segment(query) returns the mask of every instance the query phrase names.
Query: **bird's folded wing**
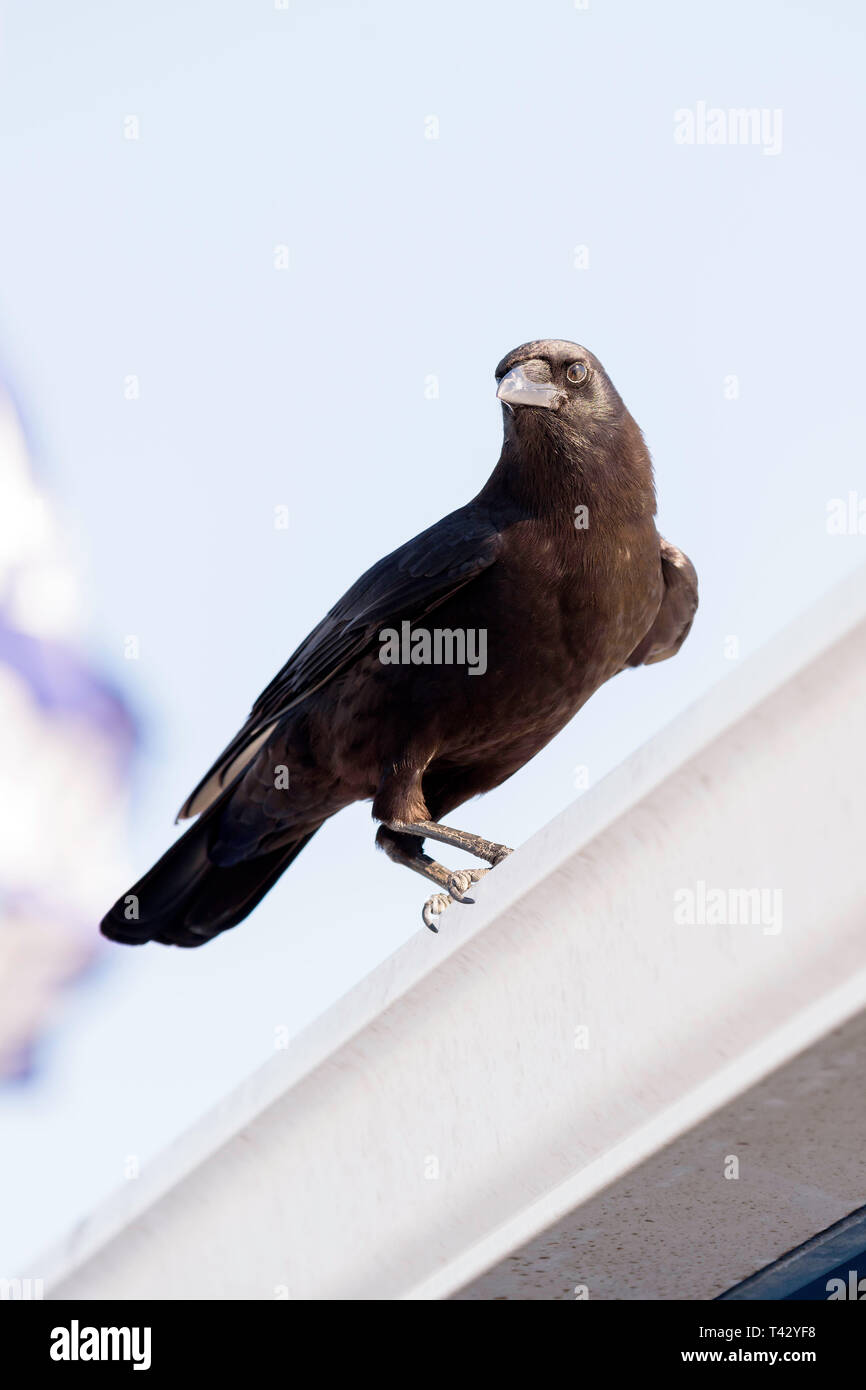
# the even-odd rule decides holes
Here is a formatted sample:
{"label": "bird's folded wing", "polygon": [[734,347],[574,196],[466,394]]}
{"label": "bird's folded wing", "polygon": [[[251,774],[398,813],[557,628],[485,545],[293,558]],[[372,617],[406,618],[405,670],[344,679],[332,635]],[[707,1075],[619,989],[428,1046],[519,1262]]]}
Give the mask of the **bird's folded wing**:
{"label": "bird's folded wing", "polygon": [[679,650],[691,627],[698,604],[698,589],[696,572],[688,557],[674,545],[661,538],[661,563],[665,589],[658,613],[650,629],[627,660],[626,665],[652,664],[672,657]]}
{"label": "bird's folded wing", "polygon": [[189,818],[204,810],[252,759],[276,725],[290,709],[334,677],[375,641],[381,628],[420,618],[496,561],[503,541],[497,528],[485,511],[472,503],[446,517],[374,565],[347,592],[303,642],[257,700],[247,721],[179,811],[178,820]]}

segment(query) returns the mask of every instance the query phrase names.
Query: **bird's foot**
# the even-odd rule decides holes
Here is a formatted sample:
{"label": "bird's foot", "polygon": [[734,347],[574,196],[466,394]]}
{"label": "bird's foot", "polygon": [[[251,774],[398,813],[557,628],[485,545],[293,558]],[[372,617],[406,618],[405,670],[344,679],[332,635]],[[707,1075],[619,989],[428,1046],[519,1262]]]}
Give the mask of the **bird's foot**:
{"label": "bird's foot", "polygon": [[457,901],[473,901],[465,896],[472,884],[490,872],[490,867],[480,869],[457,871],[451,874],[448,883],[448,891],[451,897]]}
{"label": "bird's foot", "polygon": [[425,904],[422,913],[423,920],[428,929],[435,933],[439,930],[436,920],[450,905],[453,900],[450,893],[436,893],[429,898]]}
{"label": "bird's foot", "polygon": [[456,871],[450,873],[447,880],[448,891],[434,894],[425,903],[422,914],[425,925],[433,932],[439,932],[436,920],[454,901],[470,905],[474,899],[465,897],[471,886],[485,876],[512,852],[507,846],[497,846],[499,853],[489,867]]}

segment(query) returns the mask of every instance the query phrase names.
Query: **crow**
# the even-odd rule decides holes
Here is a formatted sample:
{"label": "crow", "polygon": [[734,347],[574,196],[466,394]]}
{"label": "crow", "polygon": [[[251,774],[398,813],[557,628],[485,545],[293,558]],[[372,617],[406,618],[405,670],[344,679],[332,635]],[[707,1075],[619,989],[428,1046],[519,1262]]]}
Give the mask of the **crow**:
{"label": "crow", "polygon": [[[257,700],[246,722],[181,808],[178,819],[198,819],[107,914],[100,928],[113,941],[198,947],[245,918],[327,819],[354,801],[371,800],[378,844],[392,860],[420,873],[438,889],[423,907],[423,922],[435,932],[440,914],[512,850],[442,822],[467,799],[501,785],[547,744],[602,684],[626,668],[673,657],[687,636],[697,607],[697,578],[690,560],[656,532],[653,466],[642,435],[598,359],[584,347],[559,339],[526,343],[505,356],[495,371],[504,424],[503,450],[490,477],[475,498],[372,566],[327,613]],[[487,866],[454,872],[424,853],[425,840],[471,854]]]}

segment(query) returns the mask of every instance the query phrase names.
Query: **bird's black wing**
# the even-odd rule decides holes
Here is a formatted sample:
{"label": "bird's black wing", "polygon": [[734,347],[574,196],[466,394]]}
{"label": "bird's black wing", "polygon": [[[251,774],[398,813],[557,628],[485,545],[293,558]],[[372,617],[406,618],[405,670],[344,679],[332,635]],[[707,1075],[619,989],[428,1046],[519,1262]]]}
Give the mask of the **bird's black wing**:
{"label": "bird's black wing", "polygon": [[626,665],[652,664],[669,658],[676,654],[688,635],[698,604],[698,588],[696,572],[688,556],[662,537],[660,543],[662,572],[665,586],[662,601],[652,626],[627,660]]}
{"label": "bird's black wing", "polygon": [[502,537],[497,527],[481,504],[473,503],[450,514],[378,562],[353,585],[298,648],[255,703],[247,721],[182,807],[178,819],[184,819],[203,811],[254,756],[280,719],[293,707],[340,672],[375,641],[381,628],[422,617],[492,564],[500,552]]}

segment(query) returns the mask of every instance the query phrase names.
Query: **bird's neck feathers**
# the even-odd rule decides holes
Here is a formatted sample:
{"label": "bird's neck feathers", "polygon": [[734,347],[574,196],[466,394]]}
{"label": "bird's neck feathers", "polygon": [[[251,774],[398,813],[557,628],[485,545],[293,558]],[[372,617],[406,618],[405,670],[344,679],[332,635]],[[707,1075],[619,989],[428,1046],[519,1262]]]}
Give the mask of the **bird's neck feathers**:
{"label": "bird's neck feathers", "polygon": [[520,508],[535,516],[573,526],[576,507],[587,507],[593,528],[606,531],[654,517],[657,508],[651,460],[639,427],[627,412],[612,421],[592,421],[579,431],[567,422],[540,410],[534,410],[532,420],[512,424],[506,435],[500,459],[485,489],[505,490]]}

